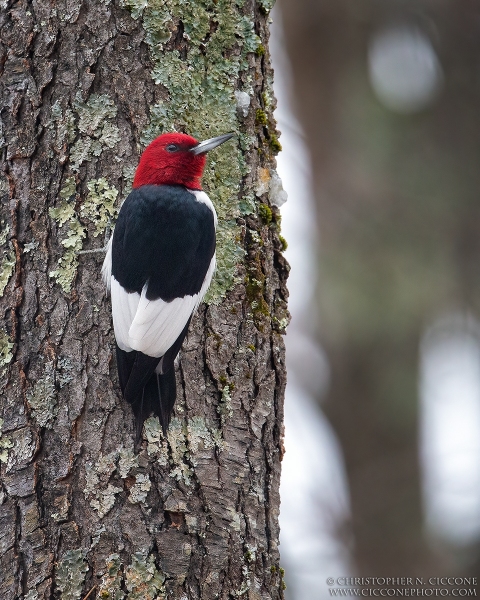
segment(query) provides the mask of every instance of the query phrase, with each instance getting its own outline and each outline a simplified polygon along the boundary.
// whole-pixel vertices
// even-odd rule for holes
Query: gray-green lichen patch
[[[179,481],[183,481],[187,485],[191,485],[191,480],[193,473],[186,460],[188,456],[187,435],[187,429],[184,423],[179,419],[175,417],[171,421],[167,434],[168,441],[171,449],[172,460],[174,467],[169,476],[175,478]]]
[[[231,404],[231,388],[230,384],[226,384],[222,390],[222,395],[219,402],[217,409],[218,414],[220,415],[220,419],[223,427],[228,417],[229,418],[232,416],[233,412]]]
[[[90,222],[95,226],[94,237],[103,232],[117,214],[118,210],[114,205],[118,195],[116,188],[110,186],[105,178],[95,179],[88,182],[87,187],[89,191],[86,198],[77,212],[76,205],[76,186],[74,177],[68,177],[60,192],[61,201],[53,208],[49,210],[50,217],[56,222],[59,229],[66,225],[66,237],[60,242],[66,250],[58,261],[58,268],[50,272],[50,276],[56,280],[65,292],[70,292],[75,278],[78,265],[78,254],[82,249],[84,240],[87,234],[87,227],[86,223]]]
[[[57,566],[55,583],[58,589],[61,593],[60,600],[79,600],[81,597],[82,590],[86,574],[88,571],[88,566],[85,561],[85,555],[83,550],[79,549],[77,550],[69,550],[63,555]]]
[[[76,136],[75,117],[73,112],[69,107],[64,111],[59,103],[57,101],[52,107],[51,117],[52,121],[56,128],[56,132],[53,144],[55,149],[60,157],[60,161],[62,164],[67,160],[66,147],[74,141]]]
[[[8,459],[9,449],[13,447],[13,443],[10,437],[3,435],[1,431],[3,426],[4,420],[0,418],[0,462],[7,463]]]
[[[28,592],[24,597],[24,600],[38,600],[38,593],[36,589],[34,589],[29,591]]]
[[[100,489],[95,490],[95,496],[90,502],[91,506],[96,509],[100,518],[103,518],[113,507],[115,503],[115,496],[123,490],[109,483],[106,488]]]
[[[150,417],[144,423],[144,436],[147,441],[147,451],[150,456],[157,456],[157,461],[163,466],[170,465],[170,476],[191,486],[193,473],[191,467],[197,466],[196,455],[201,445],[204,449],[223,448],[223,441],[221,431],[207,422],[203,417],[195,417],[185,420],[176,417],[172,419],[167,434],[167,441],[164,436],[157,417]]]
[[[3,219],[0,223],[0,247],[2,247],[6,244],[8,236],[9,231],[10,233],[10,228],[8,224],[7,225]]]
[[[121,488],[114,486],[108,482],[111,475],[116,469],[117,452],[113,452],[107,455],[101,455],[99,459],[95,464],[87,462],[85,466],[85,484],[84,493],[85,497],[93,508],[97,511],[99,517],[102,518],[109,512],[114,505],[116,495],[124,490]]]
[[[16,263],[14,250],[12,244],[7,244],[7,239],[10,228],[3,220],[0,224],[0,244],[2,256],[0,267],[0,297],[2,296],[7,285],[14,270],[15,264]]]
[[[4,329],[0,329],[0,368],[4,367],[10,363],[13,357],[12,350],[14,343],[10,339],[7,333]]]
[[[236,218],[239,213],[238,197],[242,177],[247,174],[248,169],[240,145],[240,123],[235,94],[242,72],[244,92],[250,95],[253,89],[248,70],[247,54],[256,52],[261,43],[254,30],[254,18],[242,15],[238,9],[242,2],[231,0],[200,0],[194,3],[183,0],[123,0],[122,4],[131,11],[133,18],[141,18],[154,67],[152,73],[153,80],[169,92],[169,101],[152,106],[149,125],[142,134],[142,141],[145,145],[162,133],[168,131],[184,131],[201,140],[226,132],[234,132],[238,137],[213,152],[204,174],[204,184],[212,199],[219,217],[217,244],[217,271],[206,300],[218,303],[235,281],[236,266],[243,255],[237,244],[238,229]],[[185,57],[176,50],[164,51],[164,45],[178,26],[180,19],[184,28],[184,38],[189,46]]]
[[[81,216],[90,220],[95,226],[94,237],[105,231],[106,227],[117,217],[118,209],[114,206],[118,195],[118,190],[112,186],[109,186],[108,182],[104,177],[97,180],[92,180],[87,183],[87,187],[89,191],[86,200],[82,203],[80,211]]]
[[[148,494],[151,488],[151,482],[149,478],[148,474],[144,474],[140,473],[135,476],[135,484],[131,487],[128,499],[132,504],[145,502]]]
[[[204,418],[196,416],[187,421],[187,429],[189,452],[191,463],[196,467],[195,453],[196,455],[201,443],[205,449],[216,448],[223,449],[223,441],[221,431],[217,428],[210,426]]]
[[[70,153],[70,163],[72,171],[78,171],[83,162],[88,161],[95,157],[100,156],[105,148],[113,148],[120,140],[119,130],[114,121],[117,113],[117,109],[113,101],[106,95],[92,94],[85,103],[81,100],[81,94],[77,93],[74,108],[78,116],[78,130],[80,134]]]
[[[106,455],[101,455],[95,463],[88,461],[85,466],[85,481],[84,494],[89,503],[97,512],[101,519],[111,510],[115,503],[116,496],[124,489],[109,482],[112,475],[116,470],[121,479],[125,479],[135,471],[139,465],[138,456],[134,454],[133,449],[121,448]],[[134,475],[135,483],[130,487],[128,500],[132,503],[144,503],[151,487],[151,483],[148,474],[138,473]]]
[[[70,292],[78,265],[78,253],[82,248],[83,240],[86,236],[86,229],[79,221],[75,208],[75,204],[76,186],[74,177],[68,177],[60,193],[61,200],[55,208],[50,208],[49,215],[56,222],[58,227],[61,228],[66,224],[66,236],[61,243],[66,250],[58,262],[58,268],[48,274],[56,280],[65,292]]]
[[[45,366],[45,372],[43,376],[37,380],[31,389],[26,394],[27,401],[33,417],[39,426],[51,429],[53,425],[53,421],[57,413],[57,396],[55,386],[55,372],[53,363],[47,363]]]
[[[278,317],[273,316],[272,318],[272,322],[273,324],[280,333],[284,334],[286,333],[286,329],[289,324],[290,320],[289,317],[284,317],[280,319],[276,318]]]
[[[99,586],[97,598],[107,600],[142,600],[161,600],[165,598],[164,575],[156,568],[154,557],[145,550],[132,555],[132,563],[123,571],[119,554],[112,554],[106,560],[106,569]],[[123,589],[123,585],[129,593],[126,597]]]
[[[156,567],[153,555],[148,556],[147,551],[132,554],[132,564],[126,568],[125,575],[125,584],[129,593],[127,597],[128,600],[160,600],[164,598],[165,590],[164,584],[165,580],[164,576]]]
[[[124,479],[129,475],[130,471],[138,467],[138,456],[134,454],[133,450],[129,448],[121,448],[119,452],[118,469],[119,474],[122,479]]]
[[[240,531],[241,527],[241,516],[239,512],[234,508],[228,508],[227,511],[229,515],[230,516],[232,529],[235,531]]]
[[[56,382],[60,388],[62,388],[72,381],[73,377],[72,372],[74,368],[72,361],[69,357],[60,357],[57,362],[57,370],[55,375],[56,377]]]
[[[133,18],[138,19],[142,15],[143,11],[148,5],[148,0],[121,0],[120,5],[125,8],[129,9]]]
[[[104,533],[108,530],[106,528],[103,524],[94,531],[92,535],[92,539],[90,547],[90,549],[94,548],[99,542],[102,535]]]
[[[26,243],[23,248],[23,252],[26,254],[27,254],[37,249],[39,245],[39,243],[35,241],[27,243]]]
[[[66,200],[71,200],[76,194],[76,182],[75,177],[71,176],[66,179],[64,185],[60,191],[60,197]],[[65,222],[66,218],[61,221]]]
[[[71,172],[78,172],[83,163],[101,155],[105,149],[115,147],[120,140],[120,133],[115,121],[117,110],[113,100],[107,95],[93,94],[84,102],[78,92],[72,109],[63,110],[59,103],[55,103],[52,108],[52,120],[56,126],[55,146],[61,157],[61,163],[68,159]],[[117,214],[117,210],[114,205],[119,192],[103,178],[87,182],[88,193],[78,212],[76,208],[76,177],[70,176],[66,180],[60,194],[61,200],[56,207],[50,209],[49,214],[59,227],[66,225],[66,235],[61,242],[65,249],[56,269],[50,272],[50,276],[56,280],[65,292],[70,292],[75,278],[78,265],[78,253],[82,250],[83,242],[87,234],[87,228],[85,221],[93,223],[95,227],[94,237],[104,231]],[[75,140],[69,156],[64,155],[65,148]]]
[[[15,267],[15,254],[12,247],[7,251],[3,252],[3,259],[0,265],[0,296],[3,296],[3,293],[5,290]]]
[[[123,577],[122,568],[120,557],[118,554],[112,554],[106,558],[106,570],[102,577],[98,592],[98,598],[104,600],[122,600],[125,598],[125,594],[122,590]]]
[[[168,444],[164,437],[159,421],[158,417],[149,417],[144,423],[144,437],[147,442],[147,452],[149,456],[156,455],[157,461],[160,465],[165,466],[168,464]]]
[[[82,248],[83,240],[86,236],[86,229],[78,220],[74,215],[68,222],[67,237],[60,243],[67,249],[58,262],[58,268],[50,272],[50,276],[56,280],[65,292],[70,292],[78,265],[78,253]],[[68,206],[64,203],[60,205],[59,210],[68,210]],[[50,216],[54,216],[50,211]]]
[[[255,214],[257,210],[257,206],[255,200],[254,194],[253,193],[249,194],[245,194],[241,199],[239,205],[239,210],[242,215],[246,215]]]

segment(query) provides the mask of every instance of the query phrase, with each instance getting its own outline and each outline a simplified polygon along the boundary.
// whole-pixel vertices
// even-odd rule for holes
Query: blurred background
[[[283,146],[277,168],[290,199],[282,208],[284,234],[290,244],[286,254],[292,266],[290,282],[292,322],[286,336],[289,377],[286,402],[286,453],[283,465],[281,523],[281,555],[286,570],[287,600],[315,600],[330,597],[326,578],[352,575],[417,577],[480,576],[480,3],[472,0],[278,0],[272,15],[272,50],[278,108],[276,112]]]

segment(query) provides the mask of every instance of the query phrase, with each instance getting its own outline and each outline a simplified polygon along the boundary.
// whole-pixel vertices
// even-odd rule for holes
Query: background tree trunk
[[[285,280],[289,269],[284,261],[275,196],[278,192],[274,155],[279,147],[271,114],[274,105],[267,45],[269,0],[198,0],[185,3],[178,0],[62,1],[51,3],[4,0],[0,19],[1,41],[2,137],[0,306],[5,319],[0,332],[1,399],[0,404],[0,595],[1,599],[83,598],[93,589],[89,598],[276,599],[284,596],[278,549],[279,474],[282,449],[282,410],[285,373],[282,335],[287,321]],[[101,248],[130,185],[141,150],[154,136],[175,128],[203,139],[233,130],[237,137],[210,156],[204,184],[219,212],[218,252],[219,268],[208,299],[194,319],[177,367],[178,399],[167,440],[162,436],[157,419],[147,420],[141,451],[135,453],[133,413],[120,396],[112,351],[114,342],[109,303],[99,274],[104,254],[80,252]]]
[[[419,346],[428,326],[440,316],[456,313],[478,316],[480,303],[478,190],[480,181],[478,140],[480,128],[479,97],[477,78],[479,47],[479,6],[475,3],[414,1],[376,0],[353,2],[346,0],[284,0],[280,3],[286,27],[286,41],[292,62],[297,103],[312,157],[321,243],[318,293],[319,336],[328,356],[331,373],[325,408],[341,442],[351,494],[352,526],[355,542],[354,557],[360,576],[432,577],[439,573],[467,577],[478,573],[478,546],[461,548],[461,542],[446,542],[426,535],[419,455]],[[445,84],[435,102],[414,114],[398,114],[385,107],[375,95],[369,80],[368,54],[377,33],[401,26],[430,38],[442,67]],[[464,490],[456,489],[457,496],[464,498]]]

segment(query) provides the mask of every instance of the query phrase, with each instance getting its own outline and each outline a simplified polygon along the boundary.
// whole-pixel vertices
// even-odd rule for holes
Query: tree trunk
[[[278,538],[279,485],[285,369],[282,335],[287,321],[285,280],[289,269],[283,257],[276,198],[279,193],[274,156],[279,147],[273,120],[272,74],[267,49],[269,0],[194,0],[61,1],[54,3],[3,0],[1,17],[2,146],[0,304],[5,318],[0,330],[1,399],[0,404],[0,595],[1,599],[145,599],[282,598],[283,581],[279,567]],[[135,451],[133,414],[120,395],[116,373],[110,303],[99,275],[104,253],[82,251],[102,248],[123,199],[127,196],[139,155],[146,144],[160,133],[176,129],[203,139],[233,130],[237,136],[210,156],[204,182],[219,214],[217,274],[207,299],[194,318],[177,366],[177,406],[166,439],[155,417],[145,423],[142,447]]]

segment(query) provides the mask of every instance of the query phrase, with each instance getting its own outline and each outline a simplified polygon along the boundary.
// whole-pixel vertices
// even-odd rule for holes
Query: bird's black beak
[[[198,155],[203,154],[213,149],[227,141],[235,135],[232,133],[228,133],[214,138],[208,139],[200,143],[189,151],[193,154]]]

